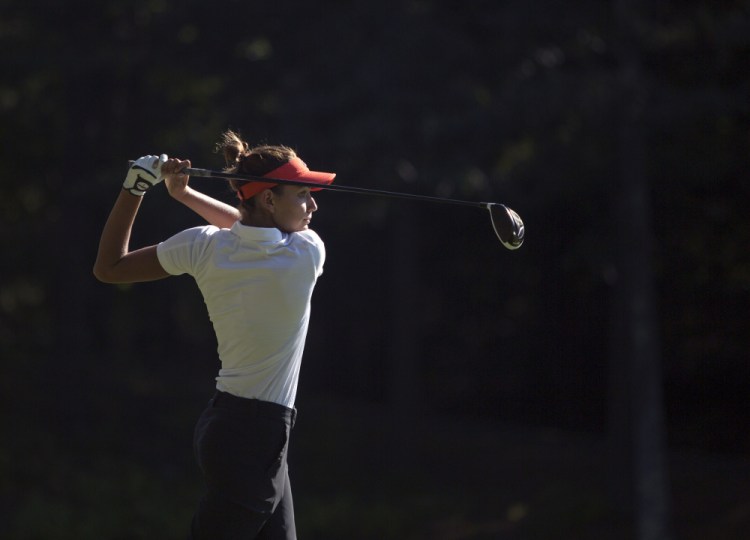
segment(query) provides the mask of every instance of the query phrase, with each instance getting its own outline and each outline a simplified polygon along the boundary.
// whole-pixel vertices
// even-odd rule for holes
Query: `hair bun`
[[[251,151],[240,151],[237,155],[235,160],[232,165],[236,168],[235,172],[244,173],[244,167],[245,161],[253,155]]]
[[[224,133],[221,139],[216,145],[216,152],[221,152],[228,167],[239,167],[249,147],[247,143],[243,141],[238,133],[230,130]]]

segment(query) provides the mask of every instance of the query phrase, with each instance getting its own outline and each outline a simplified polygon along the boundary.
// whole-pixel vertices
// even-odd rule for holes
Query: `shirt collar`
[[[287,235],[275,227],[270,228],[249,226],[243,225],[240,221],[236,221],[232,226],[231,231],[242,239],[254,242],[263,242],[278,243],[284,241]]]

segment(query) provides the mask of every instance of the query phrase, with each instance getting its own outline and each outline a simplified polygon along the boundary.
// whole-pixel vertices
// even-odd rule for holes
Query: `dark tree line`
[[[3,263],[0,284],[0,334],[3,350],[0,401],[9,436],[0,443],[4,499],[30,523],[36,513],[54,513],[48,498],[54,479],[40,475],[45,463],[57,471],[85,448],[103,448],[126,433],[141,433],[106,455],[115,463],[152,455],[145,442],[175,424],[189,431],[193,413],[209,392],[216,365],[212,333],[196,290],[186,277],[128,287],[102,286],[90,275],[99,233],[129,159],[157,151],[190,158],[197,167],[219,168],[212,144],[226,127],[240,129],[248,140],[290,144],[313,166],[338,172],[338,183],[465,199],[506,202],[524,216],[527,244],[513,254],[499,247],[484,212],[329,193],[320,194],[316,228],[326,240],[330,259],[315,295],[300,400],[322,395],[411,412],[390,426],[418,461],[418,430],[410,429],[424,415],[445,414],[611,435],[614,499],[637,514],[644,503],[657,517],[639,527],[641,538],[665,538],[669,529],[668,447],[741,455],[750,450],[747,421],[750,270],[747,172],[750,168],[750,3],[741,0],[668,2],[436,1],[275,2],[53,1],[4,2],[0,22],[0,145],[0,210]],[[198,221],[157,190],[144,203],[132,243],[153,243]],[[224,184],[194,180],[197,187],[232,202]],[[27,496],[10,495],[28,485],[40,486]],[[658,488],[645,494],[639,481]]]

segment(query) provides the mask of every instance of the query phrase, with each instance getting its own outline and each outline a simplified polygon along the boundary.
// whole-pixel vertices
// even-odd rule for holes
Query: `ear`
[[[275,195],[271,189],[266,189],[257,195],[258,201],[261,207],[271,213],[275,213]]]

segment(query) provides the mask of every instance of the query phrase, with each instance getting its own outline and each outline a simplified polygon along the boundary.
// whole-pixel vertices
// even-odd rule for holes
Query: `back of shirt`
[[[325,256],[324,246],[317,234],[310,230],[288,234],[269,228],[246,227],[237,222],[231,229],[220,229],[211,226],[188,229],[161,243],[157,250],[160,262],[166,271],[174,275],[186,273],[194,277],[203,295],[216,335],[222,367],[217,378],[217,388],[241,397],[263,399],[293,408],[309,319],[311,295],[318,276],[322,273]]]

